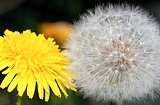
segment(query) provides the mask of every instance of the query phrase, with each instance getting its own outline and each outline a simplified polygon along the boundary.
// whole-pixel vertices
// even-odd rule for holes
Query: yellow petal
[[[31,72],[29,77],[28,80],[27,94],[29,97],[29,98],[33,98],[34,93],[35,91],[36,81],[34,76],[32,72]]]
[[[13,33],[13,32],[8,30],[7,28],[4,33],[6,35],[12,35]]]
[[[50,83],[51,88],[55,95],[61,98],[61,94],[59,89],[55,80],[54,81],[50,81],[51,85]]]
[[[41,73],[40,76],[41,74],[41,81],[46,92],[47,90],[48,94],[50,90],[49,91],[49,87],[48,82],[47,82],[45,77],[44,74]]]
[[[19,96],[22,96],[27,87],[27,84],[28,78],[31,72],[26,70],[24,70],[22,71],[26,73],[25,74],[24,76],[23,73],[21,73],[18,75],[20,79],[18,83],[17,89]]]
[[[44,95],[44,90],[42,85],[40,81],[37,81],[38,87],[39,98],[42,99],[43,99]]]
[[[54,81],[50,80],[50,86],[55,95],[59,97],[60,98],[61,98],[61,94],[57,84],[55,80]]]
[[[55,80],[51,79],[50,75],[46,72],[45,73],[46,77],[45,75],[47,81],[49,84],[52,90],[56,96],[61,97],[61,94],[57,84]]]
[[[60,82],[61,81],[57,80],[58,85],[60,89],[61,89],[67,99],[68,95],[65,88],[64,87]]]
[[[19,76],[16,76],[12,81],[10,84],[8,88],[8,92],[14,91],[13,90],[17,85],[19,80]]]
[[[13,78],[14,78],[15,74],[11,73],[9,73],[9,75],[8,73],[4,79],[1,84],[1,88],[3,88],[7,87]]]
[[[61,81],[66,88],[69,89],[70,89],[76,92],[77,90],[74,85],[72,85],[62,79],[61,80]]]
[[[46,91],[45,92],[45,101],[47,102],[49,100],[50,94],[50,90],[49,93]]]
[[[19,96],[22,96],[27,86],[27,79],[26,78],[22,78],[22,76],[20,81],[19,81],[17,89],[18,91]]]
[[[0,71],[4,69],[5,67],[9,67],[13,65],[13,62],[12,62],[8,60],[2,60],[4,61],[0,61]]]
[[[2,74],[7,74],[13,69],[11,67],[7,69],[2,72]]]

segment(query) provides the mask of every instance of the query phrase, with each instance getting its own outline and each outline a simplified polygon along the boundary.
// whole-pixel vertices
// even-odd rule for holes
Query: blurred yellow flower
[[[1,84],[1,88],[4,88],[8,86],[8,91],[11,92],[17,85],[18,96],[22,96],[25,90],[27,91],[27,96],[28,94],[29,98],[33,98],[35,90],[37,84],[39,96],[40,99],[43,99],[45,96],[45,101],[48,101],[50,96],[50,87],[56,96],[61,97],[61,93],[60,90],[61,90],[67,98],[68,95],[65,88],[70,89],[76,91],[76,90],[72,84],[73,81],[72,78],[73,75],[67,70],[67,66],[69,62],[67,58],[64,55],[64,51],[61,51],[57,48],[60,46],[56,45],[52,38],[45,39],[45,37],[41,34],[37,35],[29,30],[27,30],[22,33],[16,32],[18,31],[13,32],[8,30],[6,30],[3,37],[0,37],[0,69],[5,71],[2,72],[2,74],[7,74]]]
[[[43,22],[45,23],[41,23],[38,28],[39,28],[39,30],[42,34],[43,32],[46,38],[51,37],[53,37],[57,43],[61,45],[65,42],[67,38],[69,33],[74,29],[72,24],[65,22],[57,22],[53,23],[47,22]]]

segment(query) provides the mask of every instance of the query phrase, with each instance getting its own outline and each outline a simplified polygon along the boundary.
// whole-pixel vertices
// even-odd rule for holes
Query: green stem
[[[22,101],[22,97],[18,96],[17,103],[17,105],[21,105]]]
[[[123,105],[123,103],[121,102],[116,102],[115,105]]]

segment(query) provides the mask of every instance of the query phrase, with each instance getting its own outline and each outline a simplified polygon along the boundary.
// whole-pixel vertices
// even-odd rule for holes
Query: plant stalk
[[[22,97],[18,96],[17,103],[17,105],[21,105],[22,103]]]
[[[116,102],[115,105],[123,105],[123,103],[121,102]]]

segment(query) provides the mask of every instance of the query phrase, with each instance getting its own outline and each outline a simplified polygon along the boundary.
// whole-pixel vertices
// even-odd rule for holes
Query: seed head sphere
[[[78,88],[80,93],[84,94],[85,97],[89,97],[98,100],[109,101],[107,100],[116,101],[130,101],[134,99],[139,99],[144,98],[149,96],[153,96],[153,93],[158,90],[160,77],[160,56],[159,52],[160,48],[159,32],[159,28],[157,24],[153,18],[140,8],[135,6],[131,6],[127,4],[123,5],[110,5],[106,7],[102,6],[95,7],[95,10],[89,11],[88,13],[81,17],[81,20],[75,24],[75,31],[70,34],[68,41],[65,46],[69,50],[66,54],[72,61],[70,65],[71,70],[76,73],[76,81],[75,83]]]

